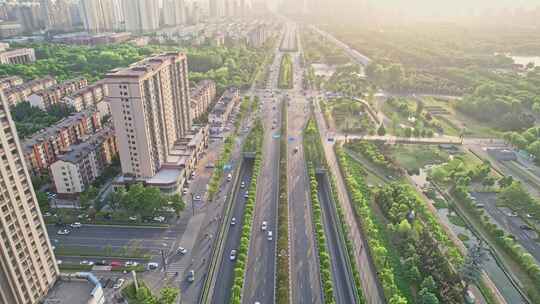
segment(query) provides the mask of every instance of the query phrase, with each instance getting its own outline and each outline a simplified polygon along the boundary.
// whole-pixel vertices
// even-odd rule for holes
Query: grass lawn
[[[448,133],[448,135],[458,135],[464,127],[465,129],[465,136],[470,137],[495,137],[500,136],[500,132],[495,130],[487,124],[478,121],[456,110],[453,106],[453,101],[442,101],[429,97],[423,99],[426,106],[434,106],[441,107],[449,113],[448,115],[444,115],[444,119],[438,119]],[[457,134],[451,134],[453,128]],[[446,129],[445,124],[450,128]]]
[[[399,165],[405,168],[409,172],[415,172],[427,165],[439,164],[447,161],[449,157],[448,153],[442,150],[437,146],[429,145],[396,145],[392,147],[391,156],[397,161]]]

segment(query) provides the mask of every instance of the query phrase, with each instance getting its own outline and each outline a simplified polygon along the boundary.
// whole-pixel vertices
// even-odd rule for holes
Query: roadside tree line
[[[293,86],[293,63],[290,54],[286,53],[287,54],[284,54],[281,61],[279,78],[278,81],[278,87],[281,89],[291,89]]]

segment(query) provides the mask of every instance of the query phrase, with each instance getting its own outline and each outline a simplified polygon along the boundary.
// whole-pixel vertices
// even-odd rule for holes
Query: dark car
[[[527,225],[522,225],[519,227],[523,230],[525,230],[532,231],[533,229],[533,228]]]

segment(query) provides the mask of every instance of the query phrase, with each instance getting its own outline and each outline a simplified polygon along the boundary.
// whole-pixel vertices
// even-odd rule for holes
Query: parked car
[[[525,230],[532,231],[533,229],[533,228],[527,225],[520,225],[520,229]]]
[[[121,278],[119,279],[118,279],[116,283],[113,287],[115,289],[120,289],[124,283],[125,281],[125,279]]]
[[[127,267],[135,267],[139,265],[139,263],[134,261],[129,261],[125,262],[124,266]]]
[[[191,283],[194,282],[195,278],[195,274],[194,270],[191,270],[188,272],[187,281]]]
[[[206,168],[211,169],[211,168],[215,168],[215,165],[212,163],[208,163],[206,166]]]
[[[61,229],[56,233],[59,235],[69,235],[71,231],[68,229]]]
[[[158,222],[163,223],[165,221],[165,217],[163,216],[157,216],[153,218],[153,220]]]
[[[75,222],[70,225],[72,228],[81,228],[82,226],[83,225],[79,222]]]
[[[232,249],[234,250],[231,250],[230,255],[230,260],[232,261],[236,260],[237,253],[236,250]]]
[[[263,221],[261,226],[261,230],[264,231],[268,230],[267,229],[267,222],[265,221]]]
[[[227,176],[227,181],[231,181],[232,179],[232,175],[230,172]]]
[[[180,247],[177,249],[177,253],[183,255],[185,255],[187,253],[187,249],[184,248],[184,247]]]
[[[122,267],[122,263],[119,261],[111,261],[110,266],[113,267],[117,268]]]

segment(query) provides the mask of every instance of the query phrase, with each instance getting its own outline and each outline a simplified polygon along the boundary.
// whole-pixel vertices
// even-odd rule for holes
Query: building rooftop
[[[64,275],[60,278],[49,292],[43,303],[46,304],[87,304],[93,299],[98,299],[103,297],[103,291],[101,285],[95,276],[90,273],[81,272],[73,274]]]
[[[31,137],[23,141],[22,144],[23,150],[32,149],[33,146],[42,142],[46,140],[51,137],[55,136],[62,130],[76,123],[86,117],[92,116],[95,110],[90,108],[84,110],[80,112],[76,112],[69,116],[61,120],[54,125],[44,129],[36,133]]]
[[[238,97],[238,89],[236,88],[229,88],[224,92],[215,105],[211,112],[212,114],[219,115],[225,112],[226,109],[229,103]]]
[[[106,73],[106,78],[139,77],[143,76],[154,71],[157,71],[165,62],[176,59],[179,55],[182,59],[186,57],[185,53],[177,52],[170,52],[150,57],[135,63],[126,68],[121,68],[113,70],[107,74]]]
[[[58,156],[58,160],[61,161],[70,162],[75,164],[79,163],[90,153],[97,150],[102,144],[106,140],[112,136],[114,136],[114,131],[109,128],[104,128],[91,135],[82,143],[70,146],[67,152]]]
[[[13,91],[24,90],[22,89],[30,88],[38,84],[47,82],[51,81],[56,82],[54,78],[51,76],[45,76],[45,77],[38,79],[30,81],[24,83],[5,90],[6,94],[8,94],[12,92]]]

